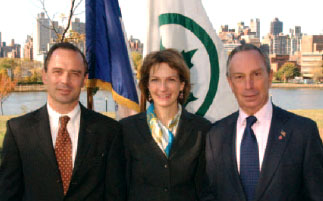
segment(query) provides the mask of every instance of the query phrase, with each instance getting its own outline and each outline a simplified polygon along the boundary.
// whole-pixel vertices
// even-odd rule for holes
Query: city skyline
[[[248,0],[241,2],[237,0],[231,1],[229,6],[227,2],[216,2],[213,0],[201,0],[211,21],[214,29],[218,32],[221,25],[227,25],[231,28],[236,28],[238,23],[242,21],[248,26],[250,26],[250,20],[260,18],[260,31],[261,37],[270,32],[270,22],[276,17],[283,22],[283,33],[287,34],[290,29],[298,26],[302,26],[302,32],[311,35],[323,34],[323,24],[315,23],[315,18],[322,7],[323,2],[318,0],[307,0],[306,4],[294,3],[295,1],[289,0],[285,1],[273,0],[265,6],[261,6],[257,0]],[[28,35],[33,35],[36,24],[36,18],[38,13],[42,12],[39,1],[35,0],[11,0],[4,3],[4,12],[0,12],[0,31],[2,34],[2,40],[8,43],[15,38],[15,42],[23,45]],[[146,0],[119,0],[121,10],[128,37],[131,35],[145,43],[146,26],[147,22],[146,17]],[[70,6],[68,2],[61,0],[54,1],[45,1],[47,7],[49,11],[50,16],[56,15],[55,20],[59,22],[60,18],[56,17],[63,13],[67,14]],[[78,8],[77,13],[83,13],[77,16],[84,22],[85,21],[84,10],[84,0],[83,4]],[[16,11],[10,15],[10,12]],[[63,9],[62,5],[66,5]]]

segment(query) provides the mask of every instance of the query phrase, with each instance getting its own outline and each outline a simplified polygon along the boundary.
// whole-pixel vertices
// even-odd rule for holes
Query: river
[[[323,88],[270,88],[270,93],[273,103],[280,107],[288,110],[299,109],[323,109]],[[47,92],[13,92],[3,104],[3,109],[4,115],[17,115],[35,110],[46,103]],[[94,107],[96,111],[103,112],[103,111],[114,112],[115,110],[115,104],[113,100],[110,92],[106,91],[98,91],[94,98]],[[86,106],[86,92],[82,91],[80,99],[82,104]]]

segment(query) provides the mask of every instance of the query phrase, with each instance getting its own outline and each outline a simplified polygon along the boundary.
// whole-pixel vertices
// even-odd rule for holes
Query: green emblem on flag
[[[192,19],[180,14],[176,13],[167,13],[159,15],[159,27],[164,25],[173,24],[180,25],[186,29],[192,32],[199,40],[203,45],[207,51],[210,64],[210,79],[209,88],[204,100],[200,107],[198,109],[196,113],[197,114],[204,116],[208,110],[212,103],[215,97],[218,88],[219,78],[219,64],[217,51],[216,47],[211,38],[205,30]],[[183,49],[182,54],[189,68],[193,67],[191,60],[193,56],[197,49],[196,49],[185,52]],[[198,99],[191,94],[190,94],[188,102]],[[161,50],[162,48],[162,41],[161,44]]]

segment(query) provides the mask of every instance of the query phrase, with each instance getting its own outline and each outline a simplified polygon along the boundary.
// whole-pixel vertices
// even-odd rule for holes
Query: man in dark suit
[[[90,201],[113,200],[117,197],[122,198],[114,188],[121,185],[113,178],[116,173],[115,167],[120,160],[116,160],[121,144],[119,123],[110,118],[85,108],[79,102],[80,91],[87,79],[87,63],[83,53],[76,47],[69,43],[60,43],[54,45],[48,53],[45,63],[42,77],[48,91],[47,104],[38,110],[8,121],[3,147],[3,152],[1,158],[2,162],[0,168],[0,201],[7,201],[11,200],[38,201],[86,200]]]
[[[244,44],[233,50],[228,58],[227,67],[227,78],[233,92],[239,104],[239,111],[215,123],[207,136],[206,145],[207,174],[204,186],[205,192],[201,195],[202,201],[209,201],[213,200],[222,201],[302,201],[308,200],[315,201],[323,201],[323,151],[322,144],[315,121],[293,114],[273,105],[269,99],[268,93],[271,83],[273,74],[271,70],[268,57],[258,48],[249,44]]]

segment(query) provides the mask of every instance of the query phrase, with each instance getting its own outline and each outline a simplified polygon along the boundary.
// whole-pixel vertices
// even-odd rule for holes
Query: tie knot
[[[253,124],[257,121],[257,118],[254,116],[250,116],[246,118],[247,123],[247,127],[251,128]]]
[[[59,119],[60,123],[62,127],[66,127],[67,124],[70,119],[70,117],[68,116],[61,116]]]

